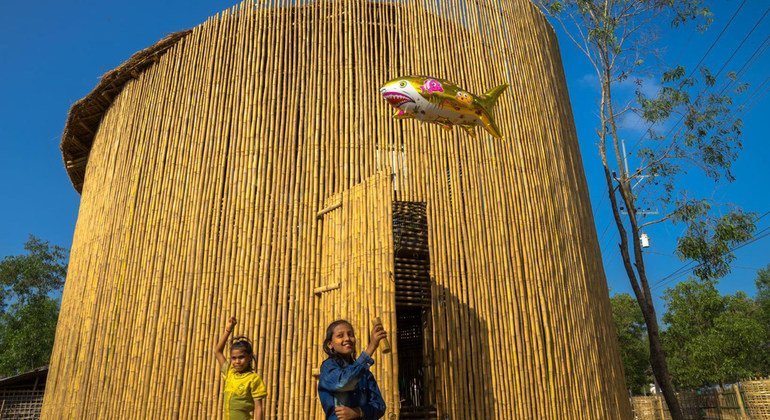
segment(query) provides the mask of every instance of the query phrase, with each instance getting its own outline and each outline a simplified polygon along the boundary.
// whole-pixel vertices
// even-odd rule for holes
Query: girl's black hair
[[[352,324],[346,320],[340,319],[331,323],[327,328],[324,341],[322,346],[324,352],[330,357],[328,358],[342,359],[342,356],[336,353],[333,349],[328,346],[332,339],[335,328],[340,325],[345,325],[349,326],[354,331]],[[351,362],[353,359],[353,353],[349,357]],[[354,352],[355,354],[355,347]]]
[[[243,351],[246,355],[250,356],[249,370],[255,370],[253,365],[254,361],[253,347],[251,341],[247,337],[243,336],[237,336],[232,338],[230,348],[231,352],[234,350],[239,350]]]

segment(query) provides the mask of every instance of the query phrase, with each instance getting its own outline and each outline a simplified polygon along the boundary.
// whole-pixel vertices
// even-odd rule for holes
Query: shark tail
[[[491,89],[482,95],[480,99],[483,106],[487,111],[491,114],[496,104],[499,97],[509,86],[508,84],[502,84]]]
[[[491,89],[481,96],[480,101],[485,113],[481,119],[482,121],[482,126],[494,137],[498,139],[502,139],[502,135],[494,119],[494,108],[500,95],[510,86],[507,84],[502,84]]]

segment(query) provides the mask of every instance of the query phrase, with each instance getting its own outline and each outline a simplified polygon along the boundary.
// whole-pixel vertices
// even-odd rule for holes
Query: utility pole
[[[644,179],[651,177],[650,175],[640,174],[637,170],[631,178],[637,178],[636,183],[631,182],[631,192],[633,195],[633,189],[639,185]],[[625,140],[621,138],[621,144],[626,174],[630,174],[627,158],[628,154],[626,150]],[[640,232],[640,237],[636,239],[639,241],[642,248],[647,248],[650,246],[649,237],[646,233]],[[659,214],[657,209],[652,210],[648,209],[637,210],[637,214],[642,217]],[[625,215],[629,213],[621,206],[621,213]]]

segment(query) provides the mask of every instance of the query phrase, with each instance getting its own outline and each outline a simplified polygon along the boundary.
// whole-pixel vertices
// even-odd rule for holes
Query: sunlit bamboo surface
[[[323,359],[320,346],[325,326],[337,317],[351,318],[359,336],[359,350],[365,347],[372,318],[379,316],[394,337],[392,200],[426,202],[428,217],[436,404],[439,414],[453,419],[630,418],[630,410],[611,319],[607,290],[557,43],[552,29],[530,1],[436,0],[398,2],[280,0],[268,3],[247,1],[196,27],[124,83],[89,134],[64,136],[63,152],[90,150],[81,160],[66,163],[78,189],[73,167],[82,163],[85,179],[43,409],[43,418],[221,418],[222,392],[212,347],[230,314],[240,319],[235,332],[254,338],[257,370],[268,385],[267,418],[320,418],[314,373]],[[504,82],[512,86],[501,98],[495,115],[506,139],[497,141],[479,130],[479,139],[413,121],[395,121],[377,89],[385,81],[406,74],[424,74],[451,80],[477,94]],[[397,347],[393,339],[393,353],[376,354],[374,372],[388,404],[387,419],[398,416]]]

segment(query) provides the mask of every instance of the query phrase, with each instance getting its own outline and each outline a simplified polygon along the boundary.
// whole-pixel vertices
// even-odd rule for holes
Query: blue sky
[[[237,3],[233,1],[137,1],[126,3],[85,0],[62,2],[44,0],[37,2],[1,2],[0,8],[0,179],[4,182],[0,210],[0,256],[20,253],[27,235],[31,233],[60,245],[70,247],[78,210],[79,198],[66,176],[58,146],[68,108],[93,88],[101,75],[122,63],[133,53],[150,45],[169,33],[197,25],[210,16]],[[609,285],[614,292],[631,292],[617,250],[617,233],[612,225],[601,169],[595,145],[597,90],[592,70],[565,37],[560,34],[562,55]],[[736,182],[717,186],[692,175],[683,185],[704,195],[760,213],[770,210],[770,189],[766,177],[770,151],[767,142],[770,95],[763,95],[770,83],[766,83],[753,100],[753,105],[744,115],[744,149],[735,167]],[[670,37],[663,64],[680,63],[690,68],[699,61],[741,2],[724,0],[714,7],[716,18],[712,27],[703,35]],[[768,8],[765,0],[747,0],[716,46],[704,60],[704,64],[719,69]],[[770,241],[770,236],[740,249],[733,273],[721,281],[720,290],[731,293],[741,289],[753,295],[755,271],[770,262]],[[648,272],[654,284],[683,265],[673,254],[676,239],[682,228],[665,224],[648,230],[652,245],[648,250]],[[767,38],[770,33],[770,17],[765,17],[728,64],[725,71],[738,69],[761,46],[768,47]],[[761,50],[755,63],[746,73],[744,80],[751,84],[749,96],[769,77],[770,53]],[[625,121],[623,134],[630,146],[640,137],[640,126],[633,121]],[[770,226],[770,216],[760,220],[759,229]],[[659,295],[664,288],[660,287],[653,291]]]
[[[758,0],[747,0],[742,7],[739,1],[715,2],[713,9],[716,18],[709,30],[702,34],[661,32],[660,36],[665,41],[660,63],[664,66],[684,65],[689,72],[704,56],[703,64],[715,73],[727,63],[722,74],[732,70],[739,70],[756,51],[752,65],[747,66],[742,80],[750,84],[750,88],[736,103],[742,103],[756,92],[742,117],[744,124],[743,150],[734,167],[735,182],[718,184],[705,180],[699,171],[693,170],[682,182],[683,187],[700,195],[762,214],[770,209],[770,188],[762,176],[767,173],[766,165],[770,160],[770,148],[765,140],[770,132],[768,124],[769,95],[761,95],[767,92],[770,61],[768,34],[770,36],[770,16],[766,15],[769,3]],[[587,178],[608,281],[613,292],[632,292],[624,271],[617,247],[618,240],[607,198],[594,132],[596,127],[597,89],[596,76],[584,58],[561,32],[557,30]],[[674,255],[676,239],[683,231],[683,227],[665,223],[646,230],[652,245],[646,251],[647,272],[652,284],[656,284],[686,264]],[[732,273],[720,281],[719,288],[724,294],[742,290],[754,295],[756,270],[770,264],[770,236],[738,249]],[[623,129],[621,133],[631,152],[647,125],[630,119],[622,122]],[[662,282],[653,292],[657,297],[668,287],[687,277],[678,275]],[[758,230],[770,226],[770,214],[759,221]],[[618,94],[633,95],[633,84],[629,82]],[[705,54],[724,28],[724,33],[710,52]],[[646,79],[648,89],[654,92],[655,81]],[[637,159],[629,157],[629,165],[632,171]],[[726,26],[735,11],[739,10],[733,21]]]

